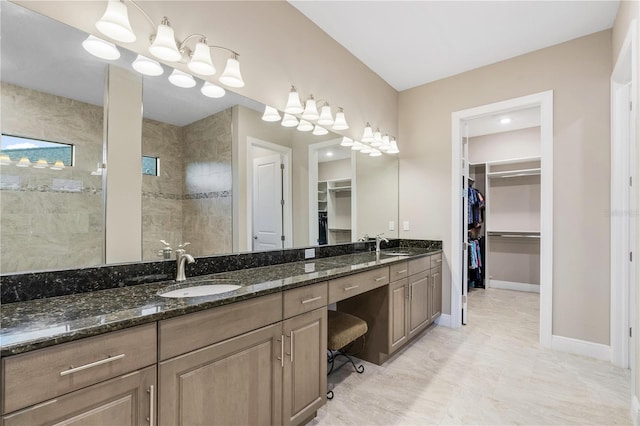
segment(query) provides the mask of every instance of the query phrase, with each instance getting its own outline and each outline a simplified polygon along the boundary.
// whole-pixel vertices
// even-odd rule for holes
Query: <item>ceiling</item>
[[[610,28],[614,25],[619,0],[596,1],[331,1],[319,0],[311,1],[289,0],[290,3],[398,91],[407,89]]]
[[[509,111],[505,111],[495,114],[491,114],[466,121],[468,128],[468,136],[473,137],[498,133],[540,126],[541,122],[540,111],[540,106],[535,107]]]
[[[2,1],[0,27],[1,53],[0,70],[2,81],[99,106],[103,105],[105,71],[107,63],[133,71],[131,64],[137,56],[130,51],[120,47],[121,57],[115,61],[107,61],[94,57],[83,49],[81,43],[87,37],[86,33],[6,1]],[[262,112],[264,108],[262,104],[228,91],[224,98],[214,99],[203,96],[199,91],[203,81],[196,78],[197,87],[186,89],[177,87],[170,83],[167,78],[171,72],[171,67],[164,65],[164,75],[156,77],[143,77],[143,117],[178,126],[186,125],[236,105],[241,105]]]

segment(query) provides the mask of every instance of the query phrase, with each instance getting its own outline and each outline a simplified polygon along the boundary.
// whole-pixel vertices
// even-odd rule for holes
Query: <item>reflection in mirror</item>
[[[103,119],[103,104],[105,65],[86,53],[81,46],[86,34],[8,2],[1,2],[1,116],[2,139],[0,166],[0,232],[2,236],[0,272],[5,273],[32,270],[71,268],[102,264],[104,247],[102,178],[98,168],[102,161]]]
[[[162,64],[163,76],[143,77],[142,164],[142,260],[156,260],[164,239],[175,249],[181,242],[190,241],[189,252],[196,256],[319,244],[319,222],[318,182],[344,179],[330,177],[327,167],[310,160],[310,147],[322,142],[338,143],[342,137],[331,133],[320,136],[262,120],[264,105],[227,91],[224,97],[216,99],[201,94],[202,79],[192,89],[180,88],[167,83],[171,68]],[[103,61],[88,54],[81,45],[88,35],[8,2],[2,2],[2,133],[9,135],[72,146],[72,164],[63,163],[64,168],[50,166],[57,160],[43,154],[44,147],[14,146],[14,154],[0,159],[1,228],[2,236],[0,273],[103,265],[105,240],[103,189],[103,100],[106,63],[134,72],[131,65],[138,56],[120,47],[121,57],[115,61]],[[327,244],[357,240],[365,232],[372,236],[383,231],[387,237],[397,237],[397,205],[398,160],[396,156],[371,157],[354,152],[351,167],[350,211],[346,189],[339,194],[342,208],[334,237],[327,233]],[[32,149],[29,162],[36,164],[42,155],[49,168],[16,167],[16,148]],[[3,143],[2,155],[9,151]]]

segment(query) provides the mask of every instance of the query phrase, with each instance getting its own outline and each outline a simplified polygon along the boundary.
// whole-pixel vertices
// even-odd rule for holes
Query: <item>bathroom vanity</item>
[[[327,387],[326,373],[327,305],[337,303],[338,310],[354,313],[368,322],[367,348],[362,358],[379,364],[431,324],[440,314],[441,292],[441,250],[409,248],[403,256],[367,252],[233,271],[197,278],[238,282],[241,288],[230,293],[181,299],[165,298],[158,295],[174,282],[160,282],[3,305],[2,354],[2,425],[44,424],[83,421],[101,424],[162,425],[189,424],[304,424],[325,403]]]

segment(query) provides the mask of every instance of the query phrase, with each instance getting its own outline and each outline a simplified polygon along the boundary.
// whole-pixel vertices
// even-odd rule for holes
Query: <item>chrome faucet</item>
[[[180,244],[175,251],[176,255],[177,269],[175,282],[181,282],[186,280],[185,267],[185,262],[190,264],[196,262],[192,255],[186,253],[185,247],[191,243],[187,242],[186,243]]]
[[[376,254],[379,254],[380,252],[380,245],[381,241],[386,241],[384,242],[389,243],[389,240],[386,238],[381,236],[384,234],[382,233],[375,235],[376,243]]]

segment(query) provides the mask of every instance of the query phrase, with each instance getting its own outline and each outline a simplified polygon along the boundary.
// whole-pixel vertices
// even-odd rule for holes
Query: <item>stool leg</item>
[[[331,374],[332,370],[333,372],[335,361],[335,357],[336,355],[333,351],[329,349],[328,352],[327,356],[328,358],[328,363],[330,363],[330,367],[327,373],[327,375]]]

